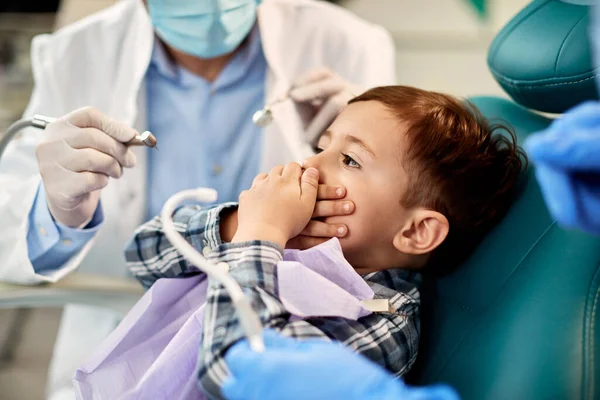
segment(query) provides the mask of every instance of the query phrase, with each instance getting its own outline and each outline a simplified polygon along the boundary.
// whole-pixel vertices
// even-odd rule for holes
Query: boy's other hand
[[[279,243],[283,249],[289,239],[298,235],[306,227],[314,212],[318,189],[318,170],[310,168],[303,172],[301,166],[297,163],[289,163],[285,166],[274,167],[269,174],[260,174],[254,180],[251,188],[241,193],[239,198],[238,219],[238,228],[231,242],[239,242],[253,240],[267,240]]]
[[[346,195],[345,187],[321,184],[318,189],[318,193],[316,205],[311,220],[300,234],[288,241],[287,248],[304,250],[315,246],[327,241],[334,237],[340,238],[346,236],[348,229],[346,225],[342,224],[331,224],[315,219],[335,216],[350,215],[354,210],[354,203],[349,200],[343,200]]]

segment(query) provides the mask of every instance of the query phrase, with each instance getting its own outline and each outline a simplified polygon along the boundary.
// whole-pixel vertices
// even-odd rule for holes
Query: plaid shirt
[[[179,208],[173,217],[176,228],[194,248],[201,250],[206,257],[215,262],[225,262],[229,264],[231,277],[238,282],[260,316],[263,326],[277,330],[284,335],[299,339],[310,338],[320,338],[338,341],[399,376],[407,372],[416,359],[419,335],[419,291],[407,280],[419,276],[400,270],[386,270],[363,276],[378,298],[389,299],[390,312],[374,313],[355,321],[342,318],[312,318],[290,321],[290,314],[278,298],[277,263],[283,259],[283,251],[278,245],[267,241],[254,241],[242,243],[221,243],[219,225],[221,211],[236,206],[234,202],[206,209],[190,206]],[[223,359],[226,350],[234,343],[244,337],[228,293],[218,281],[209,278],[207,300],[204,316],[203,336],[198,358],[199,368],[198,379],[205,392],[212,397],[221,398],[220,386],[228,375],[228,370]],[[147,289],[159,278],[171,278],[195,275],[201,273],[171,245],[164,234],[159,217],[138,228],[126,250],[126,257],[130,270]]]

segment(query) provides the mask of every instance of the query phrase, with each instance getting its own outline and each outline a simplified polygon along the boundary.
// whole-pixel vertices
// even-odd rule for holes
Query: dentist
[[[0,280],[31,284],[57,281],[79,266],[86,273],[126,276],[121,248],[135,228],[151,216],[158,214],[165,200],[179,190],[202,186],[214,187],[219,192],[219,201],[235,200],[241,190],[249,187],[254,176],[274,165],[304,159],[311,151],[310,142],[328,125],[348,99],[366,87],[395,83],[395,51],[389,35],[381,28],[371,24],[332,4],[311,0],[122,0],[113,6],[51,34],[34,38],[31,54],[35,88],[24,116],[39,114],[60,118],[44,131],[29,130],[12,142],[0,163],[0,220],[4,224],[0,240]],[[74,305],[65,308],[49,375],[49,397],[73,399],[71,375],[117,324],[120,317],[106,310]],[[343,227],[313,221],[302,237],[306,246],[346,232]],[[257,109],[290,91],[291,100],[273,107],[274,122],[264,130],[252,125],[252,115]],[[325,188],[316,216],[344,214],[343,201],[334,188]],[[143,148],[129,149],[122,144],[147,128],[158,138],[160,152]]]

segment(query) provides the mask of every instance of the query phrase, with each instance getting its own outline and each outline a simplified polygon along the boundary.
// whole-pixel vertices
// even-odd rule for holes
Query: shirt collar
[[[236,81],[245,75],[254,61],[262,52],[262,45],[259,28],[256,22],[242,48],[228,63],[211,86],[215,89],[226,86]],[[150,65],[155,68],[160,75],[170,80],[183,87],[191,87],[201,84],[208,85],[207,81],[179,66],[171,60],[166,51],[165,47],[155,35]]]
[[[178,68],[176,64],[170,59],[164,47],[156,35],[155,34],[152,53],[151,58],[150,65],[155,68],[160,75],[164,77],[174,81],[178,81],[179,75]]]

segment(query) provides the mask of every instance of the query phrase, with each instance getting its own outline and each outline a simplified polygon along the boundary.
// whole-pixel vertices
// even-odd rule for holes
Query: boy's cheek
[[[356,215],[352,214],[352,215],[343,216],[327,217],[324,221],[329,224],[344,224],[348,229],[347,233],[343,238],[338,238],[344,250],[352,248],[355,249],[365,242],[366,231],[370,225],[367,222],[363,221]]]

